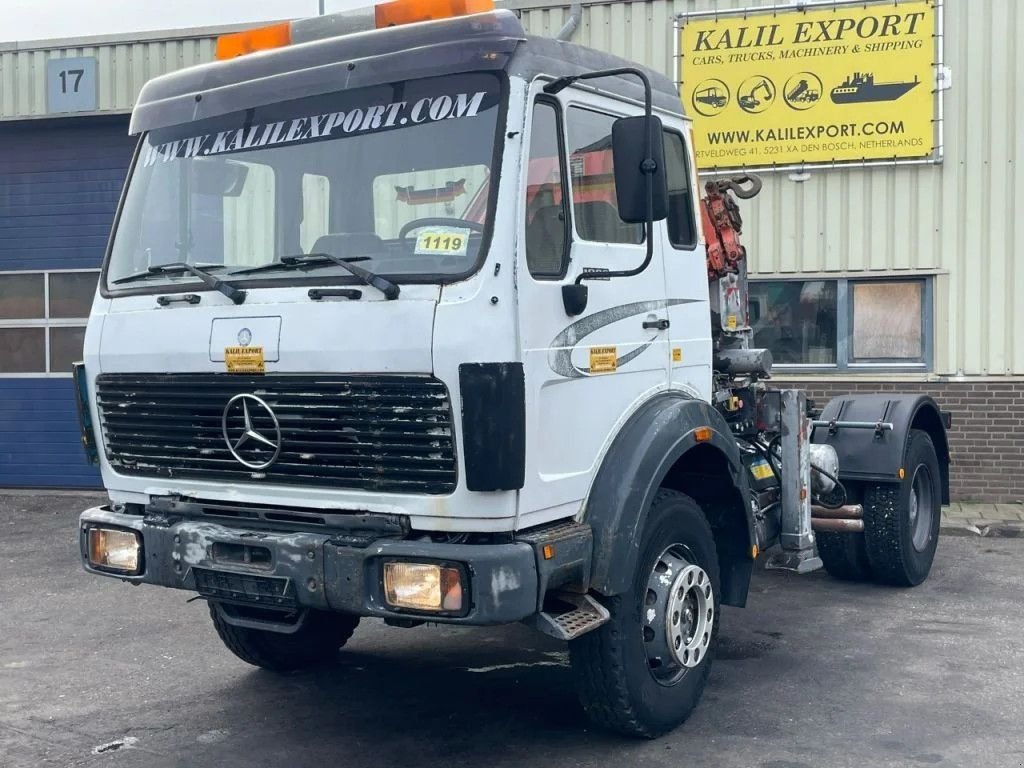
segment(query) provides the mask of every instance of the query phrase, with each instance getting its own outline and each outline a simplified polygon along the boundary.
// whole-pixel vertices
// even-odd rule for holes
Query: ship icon
[[[895,101],[920,84],[918,77],[913,82],[902,82],[880,83],[876,82],[873,74],[856,72],[846,78],[842,84],[832,89],[831,98],[834,103],[841,104]]]

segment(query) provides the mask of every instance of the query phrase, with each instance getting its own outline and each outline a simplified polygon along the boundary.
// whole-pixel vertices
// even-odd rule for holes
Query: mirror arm
[[[612,271],[584,267],[574,284],[579,285],[585,280],[635,276],[645,271],[652,261],[654,252],[654,228],[653,213],[654,191],[654,175],[657,169],[652,154],[652,133],[648,130],[645,137],[644,159],[640,168],[647,178],[646,258],[638,267],[632,270]],[[544,93],[556,94],[578,81],[627,75],[634,76],[641,80],[645,95],[645,116],[649,119],[653,117],[653,93],[649,78],[642,70],[630,67],[605,70],[559,78],[544,86]]]

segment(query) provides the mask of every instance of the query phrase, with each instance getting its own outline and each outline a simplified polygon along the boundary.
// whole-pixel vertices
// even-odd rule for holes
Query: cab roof
[[[508,10],[498,11],[355,33],[287,46],[180,70],[149,81],[142,90],[132,115],[130,130],[133,134],[304,97],[404,80],[473,71],[503,71],[529,81],[542,74],[556,78],[628,66],[642,69],[651,80],[655,108],[682,116],[682,106],[674,83],[664,75],[612,55],[563,41],[527,35],[517,17]],[[643,99],[642,87],[634,78],[614,77],[591,83],[607,93],[638,101]]]

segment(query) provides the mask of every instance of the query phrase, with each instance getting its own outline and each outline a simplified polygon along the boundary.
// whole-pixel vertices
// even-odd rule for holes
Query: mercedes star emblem
[[[250,329],[244,326],[238,333],[237,338],[239,345],[244,347],[249,346],[252,340],[252,333]]]
[[[273,465],[280,455],[282,447],[282,435],[280,425],[276,415],[268,404],[261,398],[251,394],[238,394],[230,399],[224,409],[222,417],[222,430],[224,439],[231,453],[238,462],[253,470],[264,470]],[[262,432],[255,427],[253,420],[254,415],[269,417],[273,429]],[[229,421],[238,414],[242,417],[241,429],[237,423],[229,426]],[[268,450],[273,452],[268,459],[262,458]]]

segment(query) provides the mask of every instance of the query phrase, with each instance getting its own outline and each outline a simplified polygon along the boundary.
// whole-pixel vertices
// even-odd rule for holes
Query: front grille
[[[201,595],[208,598],[234,600],[276,607],[294,608],[298,605],[291,582],[285,578],[260,576],[192,567],[192,573],[195,579],[196,591]]]
[[[97,379],[97,399],[106,454],[114,470],[126,475],[301,485],[384,492],[443,494],[455,490],[456,466],[450,397],[444,384],[431,376],[327,376],[299,375],[242,376],[225,374],[101,374]],[[237,446],[246,429],[242,400],[227,408],[236,395],[253,395],[272,410],[273,416],[255,399],[243,398],[253,432],[272,443],[280,443],[280,453],[268,468],[247,467],[232,454],[223,429],[243,460],[257,466],[272,459],[276,448],[254,437]]]

